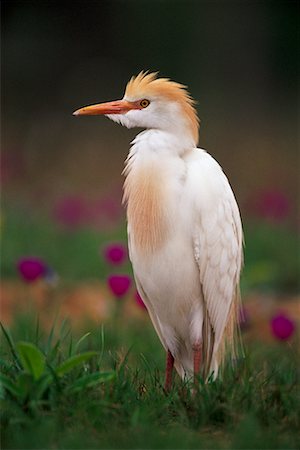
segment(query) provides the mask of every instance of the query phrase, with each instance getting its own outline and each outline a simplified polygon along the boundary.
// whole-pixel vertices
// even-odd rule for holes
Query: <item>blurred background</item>
[[[104,118],[92,117],[79,119],[72,116],[72,111],[87,104],[121,98],[129,78],[142,70],[156,71],[186,85],[196,101],[201,123],[199,146],[209,151],[220,163],[229,178],[239,203],[245,229],[245,267],[242,283],[242,292],[250,315],[259,308],[270,334],[269,320],[280,311],[294,321],[299,313],[298,295],[299,291],[299,201],[297,137],[297,2],[291,1],[120,1],[25,1],[3,0],[2,5],[2,146],[1,159],[2,189],[2,278],[3,316],[8,323],[29,295],[44,307],[50,297],[59,299],[67,314],[82,314],[83,305],[90,305],[90,316],[97,319],[106,312],[98,305],[110,295],[110,284],[105,280],[112,274],[131,274],[128,261],[116,266],[105,256],[108,244],[123,245],[126,240],[125,214],[121,205],[122,169],[130,144],[137,131],[125,129]],[[28,260],[38,275],[25,275],[20,263]]]

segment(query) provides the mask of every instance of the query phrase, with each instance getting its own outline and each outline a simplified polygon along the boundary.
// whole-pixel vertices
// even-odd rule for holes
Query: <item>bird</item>
[[[197,148],[200,123],[194,101],[185,85],[159,76],[157,72],[142,71],[128,81],[123,99],[83,107],[74,112],[74,116],[91,115],[103,115],[128,128],[138,127],[143,129],[132,142],[124,167],[123,201],[126,207],[129,255],[138,292],[146,306],[154,328],[166,352],[165,390],[170,391],[173,385],[174,367],[182,379],[190,379],[199,384],[200,377],[205,380],[216,379],[228,356],[235,362],[240,347],[239,316],[241,301],[239,284],[243,261],[243,232],[239,208],[230,184],[220,165],[205,149]]]

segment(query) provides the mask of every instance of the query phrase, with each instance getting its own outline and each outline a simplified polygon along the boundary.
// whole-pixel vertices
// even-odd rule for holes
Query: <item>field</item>
[[[48,333],[44,333],[29,316],[16,321],[2,347],[1,361],[3,372],[2,409],[2,447],[7,448],[203,448],[254,448],[299,448],[299,385],[297,377],[299,355],[295,346],[285,345],[262,346],[246,344],[246,356],[237,361],[235,371],[228,365],[221,379],[204,385],[200,379],[199,389],[192,393],[188,383],[183,383],[176,376],[174,387],[168,396],[163,389],[163,352],[150,326],[144,321],[123,321],[116,319],[98,327],[87,327],[88,335],[76,337],[66,322],[58,324]]]
[[[181,382],[177,377],[172,392],[167,396],[163,389],[163,352],[152,330],[145,322],[125,322],[115,321],[93,329],[87,326],[88,334],[81,338],[75,337],[67,323],[57,324],[57,329],[45,334],[29,317],[17,320],[11,332],[11,337],[2,348],[1,364],[3,369],[2,412],[2,448],[229,448],[255,448],[299,448],[299,386],[297,378],[299,356],[295,346],[268,346],[247,345],[245,358],[239,359],[235,371],[228,365],[221,379],[205,385],[201,382],[198,390],[192,394],[187,383]]]
[[[115,230],[98,233],[92,230],[65,230],[53,227],[50,223],[7,212],[3,227],[4,240],[2,272],[5,276],[3,292],[3,320],[1,354],[1,430],[2,448],[79,448],[175,448],[282,449],[299,448],[299,352],[294,329],[290,339],[278,339],[270,333],[269,318],[282,308],[297,320],[297,302],[288,301],[286,297],[278,303],[271,302],[271,310],[265,316],[265,323],[256,319],[255,315],[263,316],[263,308],[259,311],[257,302],[246,301],[246,322],[243,326],[244,352],[236,362],[234,368],[228,363],[221,378],[206,384],[200,379],[199,388],[192,390],[189,381],[184,382],[175,377],[173,389],[168,396],[164,391],[164,352],[149,321],[146,310],[134,302],[134,287],[125,293],[114,297],[106,285],[105,277],[123,273],[130,279],[130,268],[126,255],[121,267],[102,256],[106,243],[124,240],[124,231]],[[242,284],[246,299],[255,291],[255,298],[260,298],[257,289],[266,296],[275,297],[276,290],[291,289],[288,298],[295,298],[294,291],[297,282],[295,261],[287,259],[291,266],[279,273],[276,264],[261,260],[254,247],[260,248],[262,244],[270,249],[260,249],[261,253],[270,254],[273,241],[282,242],[282,246],[273,247],[274,260],[279,266],[296,244],[296,236],[280,227],[268,228],[268,233],[263,226],[249,230],[251,243],[246,251],[247,266]],[[18,257],[28,254],[41,254],[51,267],[42,279],[21,281],[16,265]],[[99,291],[99,302],[104,308],[96,310],[95,300],[81,284],[93,286],[98,275],[99,282],[93,290]],[[94,278],[86,280],[87,274]]]

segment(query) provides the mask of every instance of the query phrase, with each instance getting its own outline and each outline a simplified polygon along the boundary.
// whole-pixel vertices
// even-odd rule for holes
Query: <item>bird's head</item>
[[[166,78],[157,78],[157,73],[140,72],[136,77],[132,77],[127,85],[123,99],[109,102],[92,105],[78,109],[72,114],[77,115],[105,115],[109,118],[129,128],[138,127],[163,130],[175,134],[186,134],[190,135],[192,141],[196,146],[198,139],[199,120],[194,105],[194,101],[186,90],[186,86],[172,81]]]

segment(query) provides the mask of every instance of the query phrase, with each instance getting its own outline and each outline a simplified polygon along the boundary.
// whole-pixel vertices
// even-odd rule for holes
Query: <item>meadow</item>
[[[246,265],[242,282],[246,321],[242,324],[244,348],[234,366],[228,361],[221,377],[206,384],[199,378],[199,388],[192,390],[189,380],[182,381],[175,375],[172,391],[168,394],[163,390],[165,355],[142,304],[137,302],[130,266],[126,253],[124,225],[97,229],[53,222],[7,209],[3,222],[2,279],[18,287],[11,306],[5,301],[3,309],[11,307],[10,314],[5,311],[1,334],[1,432],[2,448],[21,449],[165,448],[184,449],[299,449],[299,349],[297,345],[297,329],[299,317],[279,315],[287,309],[287,297],[295,298],[297,287],[297,235],[284,224],[253,223],[246,231]],[[104,316],[93,313],[85,317],[84,306],[86,299],[82,296],[82,319],[79,326],[72,321],[72,313],[62,314],[65,290],[96,279],[104,286],[104,292],[98,300],[109,305]],[[246,302],[252,292],[259,292],[277,298],[280,292],[285,292],[284,299],[275,305],[267,317],[266,330],[261,335],[255,320],[256,309]],[[19,260],[32,262],[32,255],[39,256],[40,272],[26,272]],[[275,313],[280,323],[278,329],[271,320]],[[121,275],[125,284],[112,283]],[[36,292],[42,292],[43,296],[35,298]]]
[[[23,318],[16,321],[10,332],[6,331],[1,353],[2,381],[1,402],[2,436],[2,448],[67,448],[71,449],[104,448],[149,448],[276,449],[299,448],[299,381],[297,376],[299,356],[297,346],[281,345],[264,346],[247,343],[245,357],[237,361],[234,371],[228,363],[221,378],[205,385],[200,378],[199,388],[193,393],[188,382],[184,383],[176,377],[172,391],[167,395],[163,388],[163,351],[150,326],[144,322],[130,321],[112,321],[100,327],[87,327],[88,332],[80,337],[74,336],[66,321],[58,325],[46,335],[31,317]]]

